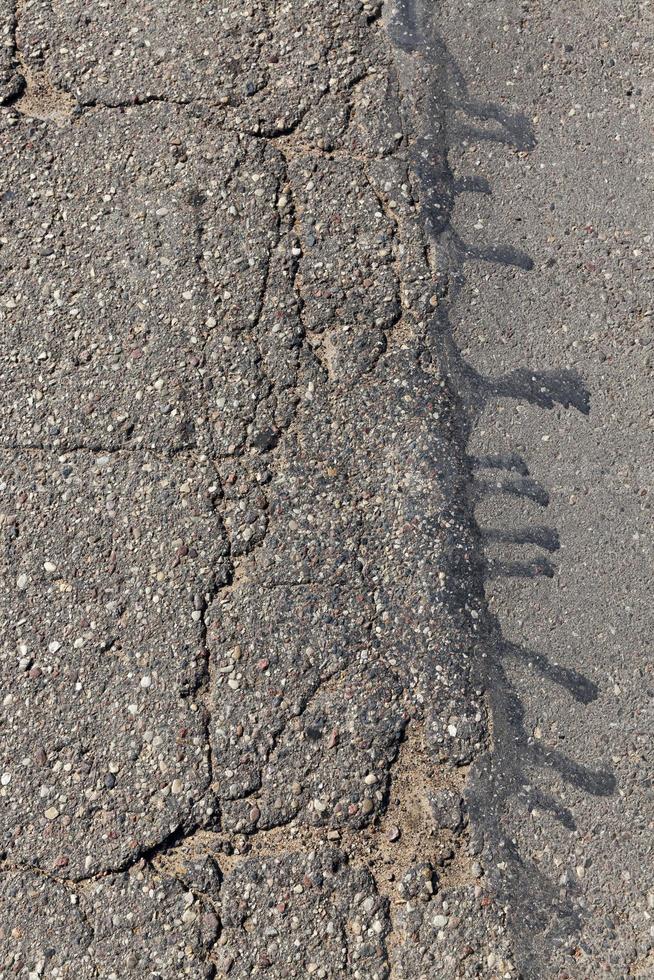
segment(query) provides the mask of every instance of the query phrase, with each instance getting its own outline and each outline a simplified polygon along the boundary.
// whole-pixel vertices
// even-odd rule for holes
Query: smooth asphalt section
[[[487,603],[479,661],[493,714],[494,750],[480,768],[484,793],[469,801],[483,832],[493,838],[519,963],[526,975],[542,977],[654,977],[652,734],[652,331],[652,11],[648,4],[585,3],[401,3],[405,50],[433,62],[434,94],[412,87],[432,143],[422,158],[423,210],[444,271],[441,313],[433,329],[460,401],[461,434],[470,460],[470,502],[479,534],[479,573]]]

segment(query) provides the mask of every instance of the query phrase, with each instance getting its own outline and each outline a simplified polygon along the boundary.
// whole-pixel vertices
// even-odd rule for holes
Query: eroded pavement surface
[[[488,191],[485,175],[456,172],[456,152],[488,139],[509,159],[529,160],[534,132],[513,96],[479,101],[445,44],[448,10],[429,3],[341,0],[213,5],[203,2],[101,4],[0,0],[0,277],[1,767],[0,977],[319,977],[390,978],[647,976],[653,967],[646,881],[625,884],[625,915],[585,901],[586,869],[574,807],[619,805],[609,746],[575,753],[530,725],[528,701],[504,666],[522,652],[504,638],[484,586],[491,570],[475,515],[481,470],[510,472],[513,500],[545,503],[514,448],[473,456],[475,424],[490,398],[586,416],[589,395],[575,370],[539,371],[527,364],[490,381],[465,362],[451,324],[468,262],[528,271],[533,265],[517,234],[501,246],[464,241],[452,223],[456,195]],[[602,682],[572,665],[533,651],[526,659],[576,704],[596,701]],[[538,527],[527,540],[551,553],[554,532]],[[533,821],[546,814],[545,843],[534,846]],[[484,274],[471,277],[483,304]],[[505,4],[509,24],[521,5]]]

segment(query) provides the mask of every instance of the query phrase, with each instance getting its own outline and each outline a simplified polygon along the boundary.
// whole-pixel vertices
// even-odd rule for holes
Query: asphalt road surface
[[[651,601],[653,18],[651,3],[374,0],[124,3],[0,0],[0,670],[0,978],[358,978],[362,980],[654,977]]]

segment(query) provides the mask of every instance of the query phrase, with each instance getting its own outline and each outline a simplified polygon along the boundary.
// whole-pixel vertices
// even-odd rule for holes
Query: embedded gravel
[[[629,673],[614,671],[601,634],[602,669],[550,648],[546,633],[575,635],[574,614],[587,624],[582,591],[567,583],[566,614],[554,608],[558,530],[528,522],[564,488],[571,504],[586,494],[583,464],[569,477],[531,416],[552,408],[570,461],[591,405],[578,326],[599,301],[585,271],[602,266],[625,346],[630,311],[650,317],[641,262],[648,236],[603,227],[593,248],[569,248],[587,215],[575,204],[573,227],[558,227],[559,195],[580,157],[592,183],[613,156],[604,127],[580,145],[578,87],[591,99],[592,84],[571,64],[573,24],[592,36],[588,15],[540,11],[540,5],[366,0],[225,4],[0,0],[0,733],[0,977],[358,978],[362,980],[647,976],[652,972],[652,896],[646,892],[648,801],[636,774],[645,752],[644,698]],[[597,15],[608,22],[598,48],[644,74],[639,6],[625,0],[618,13],[596,0]],[[620,456],[613,403],[628,372],[626,359],[604,385],[596,432],[611,418],[609,445]],[[548,326],[561,297],[549,271],[561,260],[571,285],[559,334]],[[544,586],[534,607],[505,582],[536,579]],[[524,458],[535,443],[551,484],[536,483]],[[618,288],[626,248],[638,259],[628,288]],[[497,420],[528,417],[521,443]],[[639,420],[628,415],[634,454],[644,448]],[[647,211],[640,183],[622,196]],[[613,711],[606,684],[633,712]],[[588,205],[588,237],[604,218]],[[560,520],[586,555],[582,530]],[[584,518],[607,528],[599,503]],[[575,335],[560,357],[552,336]],[[565,175],[552,179],[556,153],[565,161]],[[533,82],[538,63],[553,81]],[[525,543],[548,553],[525,557]],[[614,541],[603,565],[616,564]]]

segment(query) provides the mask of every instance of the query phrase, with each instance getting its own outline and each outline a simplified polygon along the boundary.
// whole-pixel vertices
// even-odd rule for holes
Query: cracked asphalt
[[[649,3],[426,0],[250,0],[242,4],[0,0],[0,673],[0,978],[356,978],[368,980],[654,977],[651,613],[652,348],[652,11]]]

